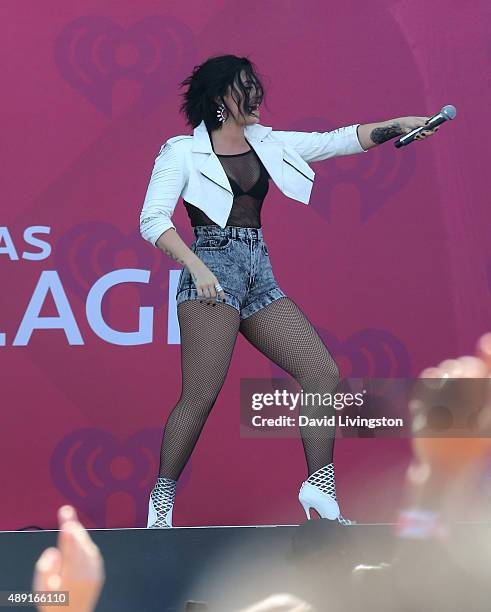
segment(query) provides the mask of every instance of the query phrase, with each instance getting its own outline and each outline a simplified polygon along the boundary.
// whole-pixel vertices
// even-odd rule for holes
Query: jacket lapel
[[[271,177],[280,190],[283,190],[283,157],[284,145],[280,142],[271,140],[263,141],[273,128],[257,124],[244,127],[244,134],[246,139],[255,151]],[[220,161],[213,151],[209,135],[203,120],[194,130],[192,152],[199,155],[197,162],[197,167],[202,174],[234,195],[226,174]]]

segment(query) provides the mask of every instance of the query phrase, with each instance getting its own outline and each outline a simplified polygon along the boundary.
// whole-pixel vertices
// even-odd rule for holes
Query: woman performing
[[[211,58],[198,67],[180,85],[188,85],[181,108],[194,132],[168,139],[156,158],[140,217],[140,231],[143,238],[183,265],[176,294],[181,343],[182,389],[180,398],[169,416],[164,429],[158,478],[149,498],[148,528],[171,528],[176,483],[191,454],[224,382],[238,332],[260,351],[294,378],[306,393],[333,393],[339,381],[338,366],[313,326],[296,303],[282,291],[275,280],[262,230],[260,214],[271,178],[285,196],[308,204],[315,174],[307,163],[362,152],[424,124],[429,117],[403,117],[379,123],[357,124],[323,133],[313,132],[276,131],[259,123],[259,108],[264,96],[264,89],[255,67],[249,58],[226,55]],[[307,466],[307,476],[300,489],[299,499],[309,519],[311,507],[323,518],[350,524],[349,520],[342,517],[336,496],[333,459],[335,428],[302,426],[300,430]],[[177,233],[170,218],[181,195],[193,228],[195,240],[189,248]],[[324,417],[326,406],[307,406],[300,407],[300,413],[312,418]],[[435,132],[437,128],[420,135],[420,139]]]

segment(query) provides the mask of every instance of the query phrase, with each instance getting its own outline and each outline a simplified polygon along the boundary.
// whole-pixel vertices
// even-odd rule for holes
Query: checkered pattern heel
[[[302,484],[299,495],[299,500],[305,511],[308,519],[310,519],[310,509],[314,508],[322,518],[327,518],[331,520],[336,520],[343,525],[352,525],[356,522],[342,516],[340,512],[336,494],[334,470],[334,465],[331,463],[315,472]]]
[[[167,478],[159,477],[150,495],[147,527],[152,528],[172,528],[172,513],[174,501],[176,485],[176,481]]]

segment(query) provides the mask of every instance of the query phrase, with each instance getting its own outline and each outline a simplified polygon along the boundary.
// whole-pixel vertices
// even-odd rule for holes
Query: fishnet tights
[[[339,381],[339,370],[334,360],[315,329],[294,301],[286,296],[273,302],[242,322],[241,331],[247,339],[265,355],[293,377],[299,384],[305,393],[333,393]],[[335,428],[304,426],[300,429],[309,475],[332,462]],[[334,409],[316,403],[312,405],[302,405],[299,413],[313,419],[334,414]]]
[[[294,378],[305,392],[333,393],[339,380],[339,372],[336,364],[315,329],[297,305],[288,296],[276,300],[241,322],[237,309],[220,301],[213,305],[213,300],[187,300],[179,304],[177,309],[181,336],[182,393],[166,424],[162,442],[159,475],[177,481],[191,454],[224,382],[236,340],[239,331],[260,351]],[[334,438],[334,428],[304,426],[300,428],[309,475],[332,462]],[[332,414],[333,410],[321,405],[302,406],[301,413],[313,419]]]

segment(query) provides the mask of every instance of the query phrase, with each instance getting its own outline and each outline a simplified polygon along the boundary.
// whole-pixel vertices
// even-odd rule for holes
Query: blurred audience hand
[[[313,609],[310,604],[290,594],[274,594],[261,601],[256,603],[251,606],[237,612],[313,612]]]
[[[68,591],[69,605],[67,609],[71,612],[92,612],[95,608],[99,595],[105,580],[104,562],[99,549],[78,519],[75,509],[68,504],[58,509],[58,521],[60,528],[58,539],[58,547],[50,547],[44,550],[35,565],[32,588],[36,591]],[[38,612],[52,612],[52,606],[37,605]]]
[[[465,520],[474,509],[474,504],[469,503],[470,491],[491,449],[491,333],[486,333],[477,340],[475,355],[466,355],[441,361],[438,365],[424,369],[419,376],[410,405],[413,421],[413,433],[412,444],[414,457],[408,469],[405,508],[399,515],[397,532],[400,537],[420,538],[433,537],[446,539],[449,533],[443,525],[442,518]]]
[[[477,340],[476,355],[466,355],[451,359],[445,359],[435,367],[427,368],[420,373],[419,395],[412,406],[417,427],[413,441],[414,452],[421,462],[427,462],[440,469],[445,469],[453,475],[482,457],[491,445],[491,439],[488,434],[491,422],[491,333],[486,333]],[[440,437],[433,438],[430,433],[434,426],[438,432],[439,420],[442,427]],[[459,417],[462,421],[456,429],[452,428],[452,418],[458,423]],[[448,436],[444,435],[446,422],[450,418]]]

